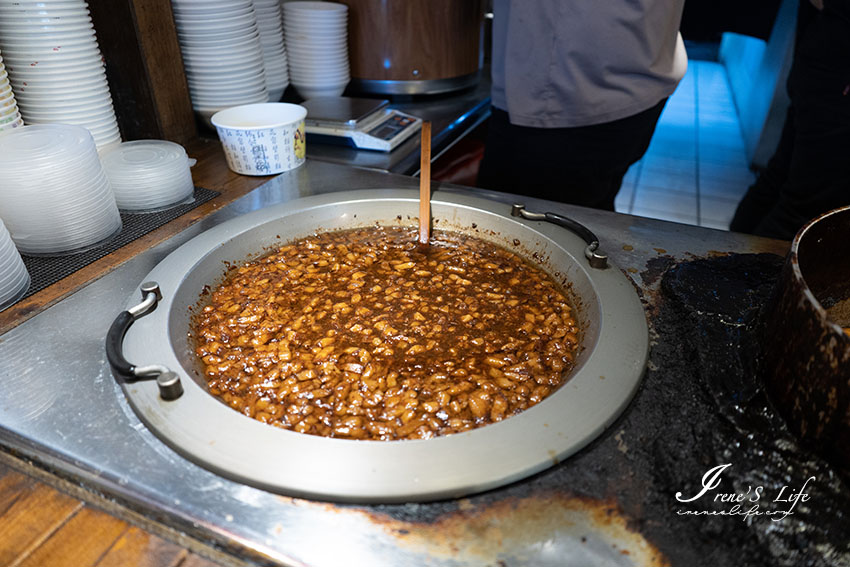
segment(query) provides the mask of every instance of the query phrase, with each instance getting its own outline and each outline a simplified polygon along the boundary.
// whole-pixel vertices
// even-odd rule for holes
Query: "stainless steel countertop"
[[[592,521],[577,516],[524,536],[504,534],[497,549],[482,549],[474,544],[482,534],[471,530],[446,551],[411,529],[393,531],[367,507],[344,506],[282,497],[226,480],[187,461],[153,436],[132,412],[112,376],[104,354],[104,338],[109,325],[152,268],[170,252],[200,232],[243,213],[309,195],[345,190],[379,188],[416,188],[416,179],[310,160],[303,167],[281,175],[172,238],[139,255],[0,337],[0,446],[69,477],[147,515],[226,548],[237,556],[250,550],[282,564],[319,566],[490,565],[504,558],[508,564],[523,563],[530,557],[541,565],[563,565],[572,559],[586,565],[600,556],[607,565],[633,565],[640,560],[633,554],[588,556],[587,538],[595,534]],[[529,209],[556,212],[570,216],[595,230],[612,261],[627,273],[652,307],[652,287],[637,274],[662,253],[679,260],[725,252],[777,251],[776,241],[540,201],[524,199]],[[508,205],[515,200],[510,195],[478,192]],[[463,191],[467,189],[435,184],[435,191]],[[406,505],[412,513],[429,505]]]
[[[459,92],[435,95],[397,96],[391,99],[390,107],[432,122],[432,162],[466,134],[490,116],[490,81],[487,73],[482,73],[482,77],[477,86]],[[407,175],[417,175],[419,170],[419,135],[414,135],[391,152],[360,150],[340,145],[322,144],[310,141],[307,146],[307,154],[311,159]]]

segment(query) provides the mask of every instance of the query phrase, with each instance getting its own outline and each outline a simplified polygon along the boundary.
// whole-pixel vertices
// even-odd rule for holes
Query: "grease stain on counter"
[[[558,564],[629,566],[670,566],[669,561],[656,547],[631,528],[632,521],[623,514],[614,503],[557,493],[504,500],[493,503],[477,505],[473,499],[464,499],[462,507],[431,522],[407,522],[377,514],[370,514],[372,520],[397,539],[399,545],[438,560],[451,560],[474,564],[528,564],[538,562],[545,557],[558,557]]]

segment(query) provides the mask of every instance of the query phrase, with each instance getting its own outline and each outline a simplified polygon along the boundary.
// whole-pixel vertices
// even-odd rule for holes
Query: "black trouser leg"
[[[786,117],[779,144],[764,170],[759,173],[757,179],[750,187],[738,205],[734,216],[730,224],[730,230],[738,232],[751,233],[767,214],[779,198],[780,191],[788,176],[792,153],[794,134],[793,108],[789,108]]]
[[[847,58],[850,47],[850,23],[825,10],[817,14],[801,35],[788,83],[791,104],[780,144],[766,171],[749,191],[738,208],[730,228],[762,236],[789,239],[809,220],[831,209],[850,204],[850,65]]]
[[[479,187],[602,209],[614,210],[614,200],[628,168],[642,157],[649,145],[656,125],[667,99],[648,110],[621,120],[591,126],[571,128],[533,128],[511,125],[506,112],[494,108],[490,121],[487,141],[477,183]]]

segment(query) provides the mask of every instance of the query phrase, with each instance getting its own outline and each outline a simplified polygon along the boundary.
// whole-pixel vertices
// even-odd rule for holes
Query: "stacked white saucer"
[[[110,184],[102,167],[92,135],[82,126],[59,124],[41,124],[24,126],[0,135],[0,216],[4,221],[19,251],[31,255],[59,255],[83,250],[98,244],[118,233],[123,226]]]
[[[347,35],[348,5],[322,1],[295,1],[283,3],[284,30],[291,82],[301,96],[306,99],[324,96],[340,96],[350,80]]]
[[[162,140],[139,140],[116,145],[101,154],[101,162],[112,187],[119,209],[131,211],[151,211],[166,208],[189,199],[194,194],[194,186],[190,169],[190,161],[183,147],[173,142]]]
[[[19,252],[16,248],[5,225],[0,219],[0,311],[14,303],[25,294],[30,284],[30,277]]]
[[[99,149],[120,141],[120,135],[107,82],[103,60],[96,38],[86,2],[82,0],[0,0],[0,45],[10,80],[23,120],[28,124],[60,123],[81,125],[90,130]]]
[[[17,103],[8,78],[8,73],[5,69],[2,57],[0,55],[0,132],[23,126],[23,120],[18,108]]]
[[[267,86],[269,93],[269,102],[278,102],[289,84],[288,64],[283,32],[281,8],[278,0],[254,0],[254,7],[256,12],[265,69]]]
[[[267,102],[268,98],[262,51],[256,15],[251,0],[172,0],[172,6],[192,102],[194,110],[207,120],[218,110],[241,104]]]

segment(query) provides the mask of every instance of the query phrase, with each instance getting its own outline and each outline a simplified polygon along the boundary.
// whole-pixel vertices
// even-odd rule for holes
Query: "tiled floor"
[[[755,177],[749,169],[735,107],[722,63],[691,60],[685,76],[664,109],[647,153],[628,171],[616,200],[616,211],[625,213],[726,230],[738,202]]]

